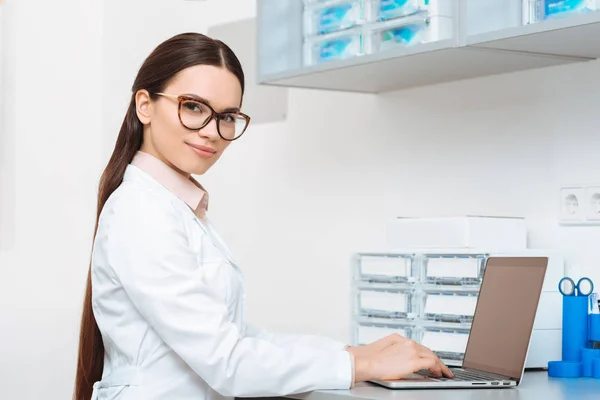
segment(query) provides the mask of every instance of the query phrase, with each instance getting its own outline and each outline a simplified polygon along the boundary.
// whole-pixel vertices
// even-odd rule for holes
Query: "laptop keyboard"
[[[446,381],[450,380],[457,381],[491,381],[504,380],[501,378],[496,376],[488,375],[471,370],[468,371],[461,368],[451,368],[452,373],[454,374],[454,378],[439,377],[432,374],[427,370],[422,370],[415,373],[426,377],[435,379],[439,381]]]

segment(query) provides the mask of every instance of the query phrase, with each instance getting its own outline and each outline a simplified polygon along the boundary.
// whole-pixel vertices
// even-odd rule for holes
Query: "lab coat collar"
[[[157,158],[145,152],[139,151],[135,154],[131,164],[140,169],[149,175],[189,206],[199,218],[204,218],[208,207],[208,193],[191,175],[189,178],[170,167]]]

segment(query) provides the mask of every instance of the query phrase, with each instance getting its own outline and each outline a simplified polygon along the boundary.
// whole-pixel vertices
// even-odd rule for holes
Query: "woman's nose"
[[[219,137],[217,124],[217,120],[216,118],[212,118],[210,122],[205,126],[198,131],[199,136],[202,137],[209,139],[215,139]]]

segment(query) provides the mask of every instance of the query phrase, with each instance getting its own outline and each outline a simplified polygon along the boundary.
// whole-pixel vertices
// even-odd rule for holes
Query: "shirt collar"
[[[208,194],[204,188],[191,176],[189,178],[170,167],[156,157],[142,151],[138,151],[135,155],[131,163],[133,165],[145,172],[183,201],[191,208],[198,217],[202,218],[205,216],[208,206]]]

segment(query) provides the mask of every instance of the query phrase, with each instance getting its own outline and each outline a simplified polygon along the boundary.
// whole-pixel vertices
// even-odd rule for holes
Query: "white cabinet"
[[[574,11],[557,18],[539,12],[556,0],[416,0],[396,3],[413,4],[412,8],[396,17],[386,19],[381,16],[384,0],[335,0],[313,1],[306,6],[302,1],[257,0],[258,30],[258,77],[261,84],[374,93],[490,75],[591,60],[600,57],[600,11],[594,11],[592,6],[585,12]],[[425,8],[418,5],[427,3]]]

